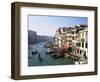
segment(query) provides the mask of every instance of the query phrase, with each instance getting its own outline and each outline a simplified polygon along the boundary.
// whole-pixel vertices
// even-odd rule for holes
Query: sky
[[[55,36],[54,35],[56,31],[59,27],[72,27],[76,25],[84,24],[88,24],[88,18],[86,17],[77,17],[63,16],[44,16],[34,15],[30,15],[29,18],[29,30],[36,31],[38,35]]]

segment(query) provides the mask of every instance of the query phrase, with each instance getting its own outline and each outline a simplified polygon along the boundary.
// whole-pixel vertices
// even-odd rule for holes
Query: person
[[[37,50],[31,52],[33,56],[34,55],[37,54]]]
[[[38,57],[40,62],[44,61],[43,60],[41,56],[40,57],[40,53],[39,52]]]
[[[32,52],[31,52],[33,56],[34,54],[33,50]]]

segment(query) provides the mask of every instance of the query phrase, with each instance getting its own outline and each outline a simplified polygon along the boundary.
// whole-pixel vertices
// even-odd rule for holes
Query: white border
[[[20,47],[20,75],[33,75],[48,74],[66,73],[85,72],[90,72],[94,71],[94,11],[83,10],[79,10],[65,9],[58,9],[42,8],[38,8],[34,7],[36,8],[28,7],[21,7],[20,12],[21,10],[20,17],[20,28],[21,26],[20,31],[21,35],[20,40],[20,44],[21,42]],[[37,15],[48,15],[63,16],[71,16],[84,17],[88,17],[88,64],[84,65],[67,65],[51,66],[38,66],[28,67],[28,60],[27,56],[28,58],[27,52],[28,54],[28,25],[27,16],[28,14]]]

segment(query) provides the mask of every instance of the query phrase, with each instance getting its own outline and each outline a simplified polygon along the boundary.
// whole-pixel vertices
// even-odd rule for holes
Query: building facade
[[[54,39],[56,46],[57,44],[59,48],[63,47],[66,43],[67,45],[66,41],[67,43],[67,28],[64,27],[62,28],[57,29],[56,33],[55,34],[55,41]]]
[[[88,60],[88,29],[86,25],[82,26],[81,25],[79,31],[78,35],[79,33],[79,38],[78,42],[76,46],[76,51],[77,49],[76,54],[80,56],[80,62],[78,63],[82,64],[86,64]]]
[[[72,51],[70,53],[72,54],[80,57],[80,61],[77,62],[80,64],[86,64],[87,63],[88,53],[87,55],[88,51],[87,47],[88,43],[87,44],[88,40],[88,32],[87,25],[77,25],[79,26],[69,27],[61,27],[58,29],[57,30],[55,34],[55,38],[54,41],[56,45],[58,45],[59,48],[62,48],[63,47],[67,49],[67,48],[71,47],[72,49]]]

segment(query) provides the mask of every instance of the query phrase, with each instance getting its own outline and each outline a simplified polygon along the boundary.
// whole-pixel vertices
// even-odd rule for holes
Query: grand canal
[[[29,45],[28,54],[28,66],[41,66],[54,65],[67,65],[74,64],[74,60],[73,62],[72,60],[67,58],[68,57],[64,57],[58,58],[56,59],[47,54],[46,53],[46,49],[44,47],[45,42],[40,42],[42,43],[38,43],[34,45]],[[32,55],[32,51],[34,51],[35,50],[40,54],[36,54]]]

